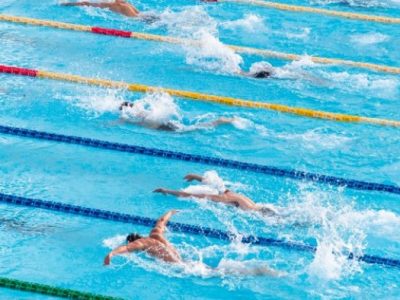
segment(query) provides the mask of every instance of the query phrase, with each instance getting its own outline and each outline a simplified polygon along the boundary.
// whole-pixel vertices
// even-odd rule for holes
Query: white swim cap
[[[209,186],[210,187],[215,189],[220,193],[222,193],[226,191],[226,188],[223,180],[219,177],[217,172],[213,170],[212,171],[208,171],[203,174],[203,178],[202,183]]]

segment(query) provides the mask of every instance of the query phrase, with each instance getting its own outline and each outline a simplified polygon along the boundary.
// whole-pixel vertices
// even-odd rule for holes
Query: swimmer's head
[[[264,61],[260,61],[262,62],[257,62],[251,65],[251,66],[248,73],[251,77],[256,78],[266,78],[270,77],[274,75],[275,71],[274,67],[269,63]]]
[[[261,205],[258,210],[262,216],[273,216],[278,214],[277,210],[271,205]]]
[[[256,78],[267,78],[271,76],[272,75],[271,72],[267,71],[263,71],[265,70],[261,71],[260,71],[250,75],[253,77]]]
[[[133,242],[138,239],[142,238],[142,236],[136,233],[133,233],[129,234],[126,238],[127,243],[129,243]]]
[[[132,109],[133,105],[133,104],[126,101],[125,101],[121,103],[119,107],[119,110],[123,110],[124,107],[131,107]]]

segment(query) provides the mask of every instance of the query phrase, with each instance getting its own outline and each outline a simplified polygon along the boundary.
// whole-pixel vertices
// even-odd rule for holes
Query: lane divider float
[[[70,144],[115,151],[164,158],[208,165],[258,173],[279,177],[325,184],[333,186],[346,187],[351,189],[369,191],[383,192],[400,195],[400,187],[386,184],[374,183],[351,179],[347,179],[338,177],[289,169],[279,168],[272,166],[256,164],[214,157],[198,155],[147,147],[118,143],[82,137],[51,133],[46,132],[0,125],[0,133],[14,136],[25,137],[41,140]]]
[[[46,20],[15,16],[0,14],[0,21],[10,22],[20,24],[24,24],[38,26],[42,26],[60,29],[89,32],[97,34],[127,38],[137,39],[151,41],[171,43],[176,44],[199,45],[199,42],[193,40],[169,36],[165,36],[153,34],[134,32],[122,30],[75,24],[69,23]],[[359,62],[349,60],[314,56],[310,56],[311,60],[316,63],[327,64],[342,65],[346,66],[366,69],[374,71],[395,74],[400,74],[400,67],[395,67],[371,63]],[[242,53],[292,61],[301,59],[304,55],[286,53],[277,51],[232,45],[225,45],[238,53]]]
[[[400,18],[364,14],[349,12],[326,9],[304,6],[286,4],[268,1],[258,0],[215,0],[215,2],[221,2],[236,3],[248,5],[260,6],[280,10],[301,13],[307,13],[318,14],[349,19],[365,21],[381,23],[390,24],[400,24]]]
[[[2,277],[0,277],[0,287],[28,292],[50,296],[53,296],[61,298],[85,300],[122,300],[122,298],[118,298],[114,297],[106,296],[85,292],[77,291],[70,289],[61,288],[48,285],[13,279]]]
[[[64,213],[78,215],[92,218],[132,224],[149,227],[153,227],[156,223],[156,219],[126,214],[104,210],[89,208],[76,205],[66,204],[52,201],[48,201],[37,199],[33,199],[0,193],[0,203],[12,204],[13,205],[37,208]],[[167,226],[171,230],[175,232],[191,234],[213,238],[225,241],[231,241],[239,238],[233,233],[224,231],[201,226],[187,224],[174,222],[169,222]],[[270,246],[282,248],[290,250],[295,250],[304,252],[315,253],[317,249],[316,247],[308,244],[265,237],[258,237],[251,235],[240,237],[242,243],[250,244],[260,246]],[[375,264],[390,267],[400,267],[400,262],[399,260],[370,255],[356,256],[350,252],[347,257],[350,259],[361,261],[370,264]]]
[[[259,102],[224,96],[220,96],[196,92],[158,87],[112,80],[91,78],[75,75],[16,67],[12,66],[0,65],[0,73],[42,78],[60,81],[64,81],[110,88],[126,89],[130,91],[144,93],[162,91],[174,96],[191,100],[215,103],[233,106],[270,110],[299,116],[317,119],[322,119],[340,122],[357,123],[361,123],[385,126],[400,127],[400,121],[387,119],[366,117],[346,114],[322,111],[299,107],[295,107],[279,104],[264,102]]]

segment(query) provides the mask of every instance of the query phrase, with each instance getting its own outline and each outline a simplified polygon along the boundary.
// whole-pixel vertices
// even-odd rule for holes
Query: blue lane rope
[[[132,145],[103,141],[95,139],[44,132],[33,130],[0,125],[0,133],[11,135],[58,142],[85,146],[90,147],[145,155],[204,164],[228,168],[255,172],[275,176],[326,184],[360,190],[386,192],[400,195],[400,187],[391,185],[367,182],[314,173],[310,173],[291,169],[283,169],[271,166],[255,164],[226,159],[184,153]]]
[[[0,202],[14,205],[44,209],[59,212],[78,215],[92,218],[101,219],[151,227],[155,226],[156,220],[150,218],[97,209],[62,203],[22,197],[0,193]],[[201,226],[173,222],[169,222],[168,227],[171,231],[199,235],[231,242],[235,237],[233,233]],[[288,249],[312,253],[316,253],[316,247],[308,244],[287,241],[279,239],[260,237],[249,235],[241,238],[241,242],[261,246],[273,246]],[[359,257],[350,252],[347,259],[353,259],[371,264],[375,264],[393,267],[400,267],[400,260],[393,259],[370,255],[366,255]]]

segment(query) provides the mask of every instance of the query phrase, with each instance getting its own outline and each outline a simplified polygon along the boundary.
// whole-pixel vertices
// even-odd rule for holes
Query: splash
[[[123,96],[123,92],[119,91],[120,90],[109,89],[104,92],[104,90],[90,89],[86,92],[91,92],[86,95],[82,95],[78,98],[67,95],[58,95],[62,98],[73,103],[77,106],[85,110],[90,114],[96,117],[108,112],[114,112],[118,111],[119,106],[124,100]]]
[[[261,33],[266,31],[266,26],[265,26],[263,18],[257,15],[251,14],[247,14],[241,19],[230,21],[225,21],[220,23],[219,26],[226,29],[233,30],[231,31],[243,30],[249,33],[255,33],[253,32]]]
[[[361,256],[365,247],[365,233],[360,225],[352,227],[347,226],[341,217],[343,214],[353,210],[352,205],[345,204],[342,199],[338,199],[337,203],[331,204],[327,193],[305,193],[307,209],[302,209],[302,213],[312,220],[314,225],[309,231],[310,236],[316,237],[317,243],[317,250],[313,260],[308,269],[308,273],[312,276],[325,280],[339,280],[340,278],[349,276],[357,272],[361,272],[361,267],[358,261],[348,259],[349,252]]]
[[[215,195],[220,194],[226,191],[228,187],[233,190],[245,190],[249,187],[239,182],[235,182],[227,181],[223,180],[215,170],[211,170],[205,172],[202,176],[203,179],[200,184],[195,185],[191,185],[183,190],[190,193],[199,194],[204,194]]]
[[[181,121],[182,117],[178,105],[174,101],[174,100],[169,94],[162,92],[158,92],[154,93],[148,93],[142,98],[133,102],[133,107],[127,107],[122,110],[121,117],[127,120],[131,120],[138,123],[144,123],[150,125],[148,126],[156,127],[172,122],[177,125],[182,125],[180,121]]]
[[[203,29],[201,29],[192,35],[198,44],[194,47],[190,45],[185,45],[186,57],[186,63],[193,65],[212,71],[222,73],[235,74],[240,73],[241,69],[240,65],[243,63],[242,57],[226,46],[215,36]]]
[[[192,33],[200,29],[204,29],[213,34],[217,34],[218,32],[217,28],[218,24],[213,18],[208,15],[208,14],[202,6],[191,6],[185,8],[180,11],[174,11],[167,9],[158,16],[160,16],[160,20],[156,22],[151,26],[156,27],[165,27],[169,34],[178,36],[186,38],[191,38]]]
[[[307,235],[315,238],[317,242],[317,249],[313,261],[307,268],[307,272],[311,277],[329,281],[330,280],[338,280],[356,273],[362,271],[360,263],[356,260],[349,260],[348,256],[350,252],[357,256],[362,256],[367,244],[366,240],[368,236],[375,235],[379,232],[386,235],[386,231],[390,222],[393,227],[399,220],[398,216],[387,212],[367,210],[361,211],[356,211],[354,203],[344,198],[341,191],[322,191],[302,185],[300,196],[289,200],[291,204],[287,209],[287,216],[285,222],[291,222],[294,224],[308,224],[308,231]],[[388,214],[392,216],[390,220],[386,218]],[[376,222],[371,222],[373,218],[377,218]]]
[[[252,121],[249,116],[249,118],[237,117],[235,117],[233,122],[232,125],[236,128],[240,130],[254,131],[254,130],[261,136],[268,136],[269,132],[267,128],[263,125],[258,124]]]
[[[123,235],[117,235],[113,237],[108,238],[103,240],[103,247],[110,248],[108,249],[113,249],[119,246],[125,242],[127,234]]]
[[[196,66],[206,70],[222,73],[227,73],[232,74],[240,72],[240,66],[243,62],[242,57],[222,43],[218,38],[218,23],[211,17],[207,13],[202,6],[194,6],[175,12],[168,9],[160,15],[160,20],[152,25],[155,27],[166,27],[169,34],[180,37],[195,40],[194,44],[190,43],[186,43],[183,47],[186,57],[187,64]]]
[[[222,178],[220,177],[219,176],[217,172],[213,170],[209,171],[206,171],[202,176],[203,180],[202,178],[201,184],[193,185],[191,185],[184,189],[184,191],[189,193],[198,194],[217,195],[224,192],[226,189],[225,184]]]
[[[224,192],[226,189],[225,184],[222,178],[220,177],[219,176],[217,172],[213,170],[209,171],[207,171],[203,174],[203,178],[202,183],[211,187],[215,189],[220,192]]]

